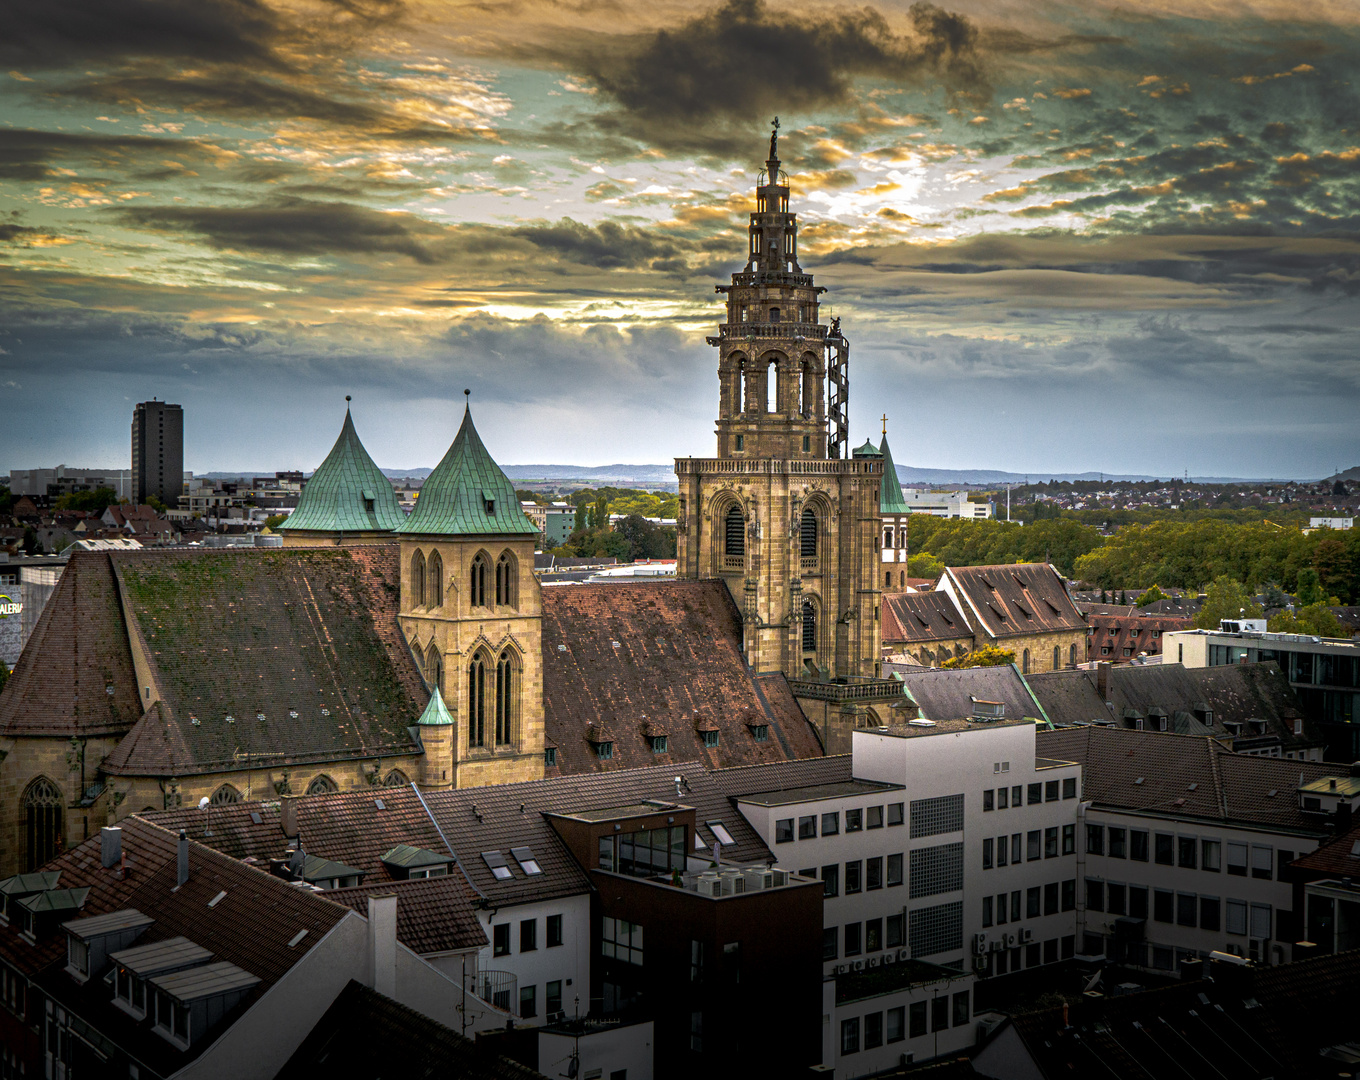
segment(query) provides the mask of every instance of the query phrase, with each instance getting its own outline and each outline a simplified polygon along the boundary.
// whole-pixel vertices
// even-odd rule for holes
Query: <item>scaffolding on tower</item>
[[[840,330],[840,317],[834,317],[826,340],[828,353],[828,457],[836,459],[848,456],[848,377],[849,343]]]

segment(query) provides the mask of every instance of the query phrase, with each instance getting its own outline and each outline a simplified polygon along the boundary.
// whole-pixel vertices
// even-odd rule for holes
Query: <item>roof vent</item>
[[[1144,777],[1140,776],[1133,781],[1134,785],[1142,785],[1145,781]]]
[[[924,718],[916,718],[907,721],[909,726],[925,728],[931,728],[937,726],[935,721]]]

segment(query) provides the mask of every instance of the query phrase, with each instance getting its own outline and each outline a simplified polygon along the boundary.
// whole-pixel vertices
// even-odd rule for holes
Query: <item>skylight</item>
[[[526,876],[538,875],[543,872],[532,851],[526,847],[511,848],[511,853],[520,865],[522,870]]]
[[[482,852],[481,856],[496,880],[508,880],[514,877],[504,856],[498,850],[489,852]]]
[[[727,829],[722,821],[705,822],[719,842],[725,845],[731,845],[735,844],[735,840]]]

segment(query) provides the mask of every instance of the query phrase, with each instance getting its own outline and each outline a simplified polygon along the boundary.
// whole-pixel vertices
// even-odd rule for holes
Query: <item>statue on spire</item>
[[[777,146],[778,130],[781,124],[777,115],[772,122],[772,130],[769,157],[772,161],[777,160]]]

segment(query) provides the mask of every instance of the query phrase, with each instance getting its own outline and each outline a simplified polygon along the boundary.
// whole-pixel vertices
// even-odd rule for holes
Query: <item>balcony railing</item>
[[[881,476],[883,467],[882,459],[862,458],[795,460],[743,458],[718,459],[676,458],[675,468],[678,475],[737,474],[779,475],[848,475]]]
[[[776,322],[725,323],[718,326],[720,340],[738,340],[751,338],[809,339],[819,341],[826,339],[829,328],[825,324],[788,321]]]
[[[794,696],[833,702],[857,700],[869,700],[876,701],[891,700],[904,697],[904,684],[895,680],[883,680],[877,679],[846,683],[789,679],[789,684]]]

